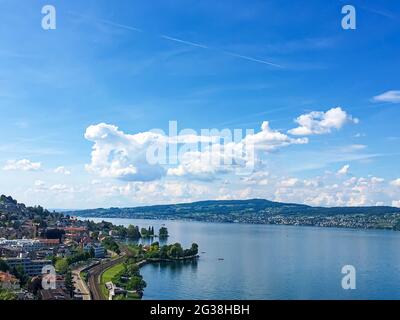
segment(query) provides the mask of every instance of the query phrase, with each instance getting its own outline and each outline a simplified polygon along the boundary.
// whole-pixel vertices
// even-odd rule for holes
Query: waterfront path
[[[75,288],[80,290],[81,294],[82,294],[83,300],[91,300],[91,297],[89,289],[86,284],[84,280],[82,279],[80,275],[81,271],[85,269],[87,267],[82,267],[71,271],[72,272],[73,280]]]

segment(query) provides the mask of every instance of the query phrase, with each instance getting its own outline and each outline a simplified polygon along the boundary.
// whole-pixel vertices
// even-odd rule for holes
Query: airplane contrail
[[[277,68],[285,68],[281,65],[264,60],[240,54],[234,52],[226,51],[222,49],[210,47],[206,45],[173,37],[163,34],[157,34],[157,37],[167,40],[199,48],[203,49],[212,50],[227,55],[241,59],[249,61],[263,64],[271,66]],[[141,29],[136,27],[118,23],[104,19],[90,17],[77,13],[69,11],[70,14],[84,18],[95,20],[102,23],[115,27],[137,32],[145,32]]]
[[[205,49],[209,49],[210,48],[204,45],[188,41],[186,41],[181,39],[175,38],[168,36],[164,35],[159,36],[164,39],[165,39],[181,43],[193,46],[198,47]]]
[[[278,64],[273,63],[266,61],[255,58],[250,57],[231,52],[224,51],[222,52],[228,55],[232,55],[231,56],[247,60],[260,63],[265,64],[279,68],[283,68],[283,66]]]

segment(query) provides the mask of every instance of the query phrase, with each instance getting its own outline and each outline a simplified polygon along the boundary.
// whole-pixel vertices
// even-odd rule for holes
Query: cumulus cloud
[[[247,133],[243,138],[239,139],[232,137],[226,141],[222,131],[218,133],[222,136],[215,135],[209,136],[197,135],[196,133],[186,134],[170,137],[162,133],[152,131],[135,134],[126,134],[113,125],[102,123],[88,127],[85,134],[85,138],[94,143],[91,155],[91,163],[85,166],[87,170],[98,174],[102,177],[106,177],[129,181],[150,181],[160,179],[165,175],[181,177],[185,176],[205,180],[213,179],[215,175],[240,170],[252,170],[257,160],[257,155],[261,153],[270,152],[280,148],[295,144],[308,144],[308,138],[292,138],[276,130],[271,129],[268,122],[263,122],[260,132],[254,133]],[[177,156],[176,163],[171,163],[170,159],[165,159],[165,162],[159,161],[152,161],[160,158],[160,154],[165,156],[171,148],[181,144],[187,144],[181,149],[176,148]]]
[[[397,179],[396,179],[390,182],[391,185],[396,187],[400,187],[400,178],[399,178]]]
[[[25,159],[21,159],[23,160],[9,160],[3,168],[3,170],[9,171],[13,170],[20,171],[36,171],[41,169],[41,163],[39,162],[33,162],[29,160]]]
[[[325,112],[316,111],[306,114],[299,116],[295,121],[299,126],[296,128],[289,130],[288,133],[293,135],[302,136],[317,134],[326,134],[331,132],[335,129],[337,130],[342,128],[346,123],[357,123],[360,121],[356,118],[354,118],[345,111],[340,107],[337,107],[329,110]]]
[[[54,169],[54,173],[55,173],[66,175],[70,175],[71,173],[70,171],[63,166],[59,166],[61,167],[56,167],[58,168]]]
[[[373,96],[373,101],[378,102],[398,103],[400,103],[400,90],[390,90],[374,97]]]
[[[238,175],[246,174],[250,174],[260,160],[260,155],[291,145],[308,143],[308,138],[292,138],[276,130],[271,129],[268,121],[264,121],[261,126],[261,130],[256,133],[249,133],[241,140],[237,142],[231,142],[224,145],[215,143],[205,150],[185,153],[180,160],[182,161],[177,167],[168,169],[167,174],[173,176],[186,176],[194,178],[211,179],[218,173],[220,174],[235,171]]]
[[[341,175],[345,175],[349,173],[350,165],[346,164],[348,165],[344,165],[341,169],[338,170],[337,174]]]
[[[395,207],[400,208],[400,200],[396,200],[392,201],[392,206]]]
[[[36,180],[34,183],[34,187],[38,190],[44,190],[46,187],[46,183],[44,181],[40,180]]]
[[[243,142],[250,145],[254,145],[257,150],[272,151],[278,148],[285,147],[294,144],[306,144],[309,142],[307,138],[299,138],[295,139],[288,136],[276,130],[271,129],[270,125],[268,121],[264,121],[262,124],[261,129],[258,133],[248,135],[244,138]]]
[[[56,184],[49,187],[50,192],[51,191],[59,193],[64,192],[68,192],[73,190],[73,188],[68,186],[64,184]]]
[[[397,199],[399,195],[384,179],[377,177],[352,177],[344,180],[340,175],[327,173],[326,175],[309,179],[304,181],[299,179],[295,184],[296,178],[292,178],[294,183],[282,183],[279,179],[274,183],[276,188],[272,188],[274,195],[273,199],[277,201],[288,202],[303,203],[314,206],[374,206],[378,204],[383,204],[390,205],[394,199]]]
[[[268,181],[269,174],[268,172],[262,171],[257,171],[250,175],[245,177],[242,177],[241,180],[242,181],[246,184],[255,185],[265,186],[269,184],[269,179]]]
[[[88,127],[85,134],[85,138],[94,143],[91,155],[91,163],[85,166],[87,170],[98,174],[102,177],[107,177],[130,181],[149,181],[161,178],[164,174],[164,169],[159,165],[153,165],[148,162],[146,158],[147,149],[151,146],[155,145],[165,138],[161,135],[156,133],[150,132],[139,133],[134,135],[126,134],[118,129],[116,126],[102,123],[96,125],[92,125]]]
[[[45,185],[45,182],[44,182],[40,180],[36,180],[34,183],[34,185],[39,187]]]
[[[280,188],[281,187],[283,187],[288,188],[293,187],[297,185],[299,185],[300,182],[299,179],[295,178],[291,178],[283,180],[279,183]]]

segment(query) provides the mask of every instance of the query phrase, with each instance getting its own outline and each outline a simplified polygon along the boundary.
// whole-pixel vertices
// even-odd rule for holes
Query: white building
[[[0,240],[0,247],[11,248],[18,249],[24,252],[31,252],[40,250],[43,246],[43,245],[39,240],[27,239],[21,239],[9,240],[2,238]]]

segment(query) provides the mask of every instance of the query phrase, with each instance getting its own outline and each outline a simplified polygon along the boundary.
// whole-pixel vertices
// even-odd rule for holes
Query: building
[[[42,245],[44,247],[49,247],[53,248],[59,245],[60,244],[60,240],[58,239],[39,239],[39,241]]]
[[[112,282],[107,282],[105,285],[109,292],[109,300],[113,300],[114,296],[118,295],[119,294],[125,294],[127,291],[123,289],[118,287]]]
[[[51,260],[32,260],[29,258],[17,257],[19,258],[5,258],[4,260],[8,265],[11,269],[18,266],[22,266],[23,269],[26,274],[31,277],[39,275],[41,275],[44,266],[52,265],[52,264]]]
[[[0,288],[2,289],[15,291],[20,289],[20,281],[14,276],[7,272],[0,272]]]
[[[56,278],[56,288],[59,288],[64,290],[66,289],[65,282],[65,278],[63,276],[57,275]]]
[[[68,239],[78,242],[80,242],[82,238],[87,237],[89,234],[87,228],[83,227],[66,227],[65,229],[64,227],[65,234],[65,238]]]
[[[98,244],[88,244],[84,246],[83,249],[86,252],[90,252],[93,248],[94,252],[94,257],[97,258],[104,258],[106,252],[104,247]]]
[[[22,252],[32,252],[40,250],[43,246],[43,244],[38,240],[28,239],[24,239],[8,240],[4,238],[0,239],[0,247],[11,248],[19,249]]]

